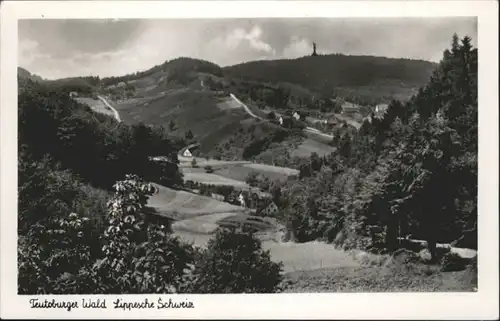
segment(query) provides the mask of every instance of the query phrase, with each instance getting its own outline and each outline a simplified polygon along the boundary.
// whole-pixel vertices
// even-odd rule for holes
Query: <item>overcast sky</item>
[[[182,56],[205,59],[224,66],[252,60],[265,59],[294,58],[310,54],[313,40],[317,43],[318,52],[326,54],[333,53],[398,57],[439,61],[445,48],[449,48],[454,31],[461,37],[468,35],[473,38],[473,45],[477,43],[477,23],[475,18],[387,18],[365,19],[351,18],[305,19],[245,19],[123,20],[19,20],[19,65],[45,78],[56,78],[87,75],[116,76],[147,69],[168,60]]]

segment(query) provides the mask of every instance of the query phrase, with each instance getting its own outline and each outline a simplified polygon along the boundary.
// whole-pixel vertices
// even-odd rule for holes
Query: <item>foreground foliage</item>
[[[145,208],[148,196],[155,192],[154,187],[134,175],[127,175],[125,180],[115,183],[115,195],[108,203],[108,216],[101,233],[97,236],[89,219],[75,213],[51,216],[28,228],[27,233],[20,238],[18,249],[19,261],[19,294],[81,294],[176,293],[180,292],[213,293],[274,292],[280,280],[281,266],[270,261],[269,253],[262,251],[260,242],[252,235],[233,232],[220,231],[210,243],[209,248],[205,251],[198,250],[171,235],[169,221],[146,214]]]

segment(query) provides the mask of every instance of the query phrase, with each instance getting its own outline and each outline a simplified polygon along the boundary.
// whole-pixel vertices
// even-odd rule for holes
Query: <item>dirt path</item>
[[[112,106],[109,103],[106,99],[101,96],[97,96],[103,103],[113,111],[115,117],[118,122],[122,122],[121,118],[117,110]]]
[[[244,109],[251,117],[256,118],[261,120],[265,120],[264,119],[256,115],[249,109],[247,105],[240,101],[235,95],[231,93],[230,95],[233,100],[234,100],[241,105]]]

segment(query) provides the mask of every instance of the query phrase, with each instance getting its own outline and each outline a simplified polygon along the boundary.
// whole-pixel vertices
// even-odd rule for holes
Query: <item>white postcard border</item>
[[[498,3],[494,1],[302,1],[110,1],[10,1],[1,3],[1,65],[0,118],[1,156],[0,171],[1,247],[0,312],[2,318],[80,318],[84,319],[103,318],[208,318],[230,319],[235,318],[255,319],[259,318],[356,319],[491,319],[498,318],[498,97]],[[475,293],[378,293],[243,295],[135,295],[87,296],[74,295],[54,296],[17,296],[17,173],[17,19],[150,18],[324,17],[399,17],[403,16],[423,17],[478,16],[479,78],[479,219],[479,291]],[[108,310],[80,309],[69,312],[61,309],[29,309],[29,298],[81,301],[83,297],[107,298]],[[120,298],[130,301],[156,300],[160,298],[182,301],[188,299],[194,303],[194,309],[155,309],[124,311],[113,309],[112,301]]]

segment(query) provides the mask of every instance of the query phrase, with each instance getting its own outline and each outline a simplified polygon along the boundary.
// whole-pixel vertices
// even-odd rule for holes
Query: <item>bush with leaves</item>
[[[221,229],[216,233],[214,238],[209,241],[207,249],[201,251],[200,258],[196,263],[194,272],[195,276],[191,291],[194,293],[269,293],[276,292],[278,284],[281,282],[282,278],[281,274],[282,264],[271,261],[269,251],[264,251],[261,246],[261,243],[252,233],[233,230]]]
[[[102,249],[104,257],[97,265],[99,279],[103,293],[175,293],[180,286],[184,270],[191,261],[191,250],[189,246],[181,244],[179,240],[169,235],[169,226],[161,225],[151,221],[144,212],[145,207],[148,196],[154,194],[154,188],[151,184],[147,184],[135,175],[127,175],[125,180],[115,183],[115,196],[109,203],[109,225],[103,237],[104,245]]]
[[[253,187],[257,186],[258,182],[259,182],[258,178],[259,174],[255,171],[251,171],[247,176],[245,180],[245,182],[249,185]]]
[[[440,264],[441,262],[441,271],[445,272],[460,271],[465,269],[470,265],[472,265],[473,260],[464,258],[462,258],[459,254],[451,252],[447,252],[442,258]],[[475,258],[476,262],[477,265],[477,258]]]
[[[91,269],[92,257],[98,248],[91,238],[93,228],[88,218],[81,217],[74,212],[65,217],[52,217],[39,221],[31,228],[27,235],[19,241],[18,250],[18,267],[19,271],[18,290],[20,294],[58,294],[81,293],[74,282],[79,274]]]
[[[56,216],[41,220],[30,228],[27,234],[20,238],[19,249],[19,292],[28,294],[45,293],[168,293],[178,292],[182,287],[185,271],[193,261],[193,251],[190,245],[183,244],[176,238],[170,235],[170,227],[146,215],[145,208],[147,197],[155,191],[151,184],[147,184],[135,175],[127,175],[126,179],[115,184],[115,194],[108,204],[108,221],[101,239],[95,237],[90,220],[73,213],[66,217]]]

